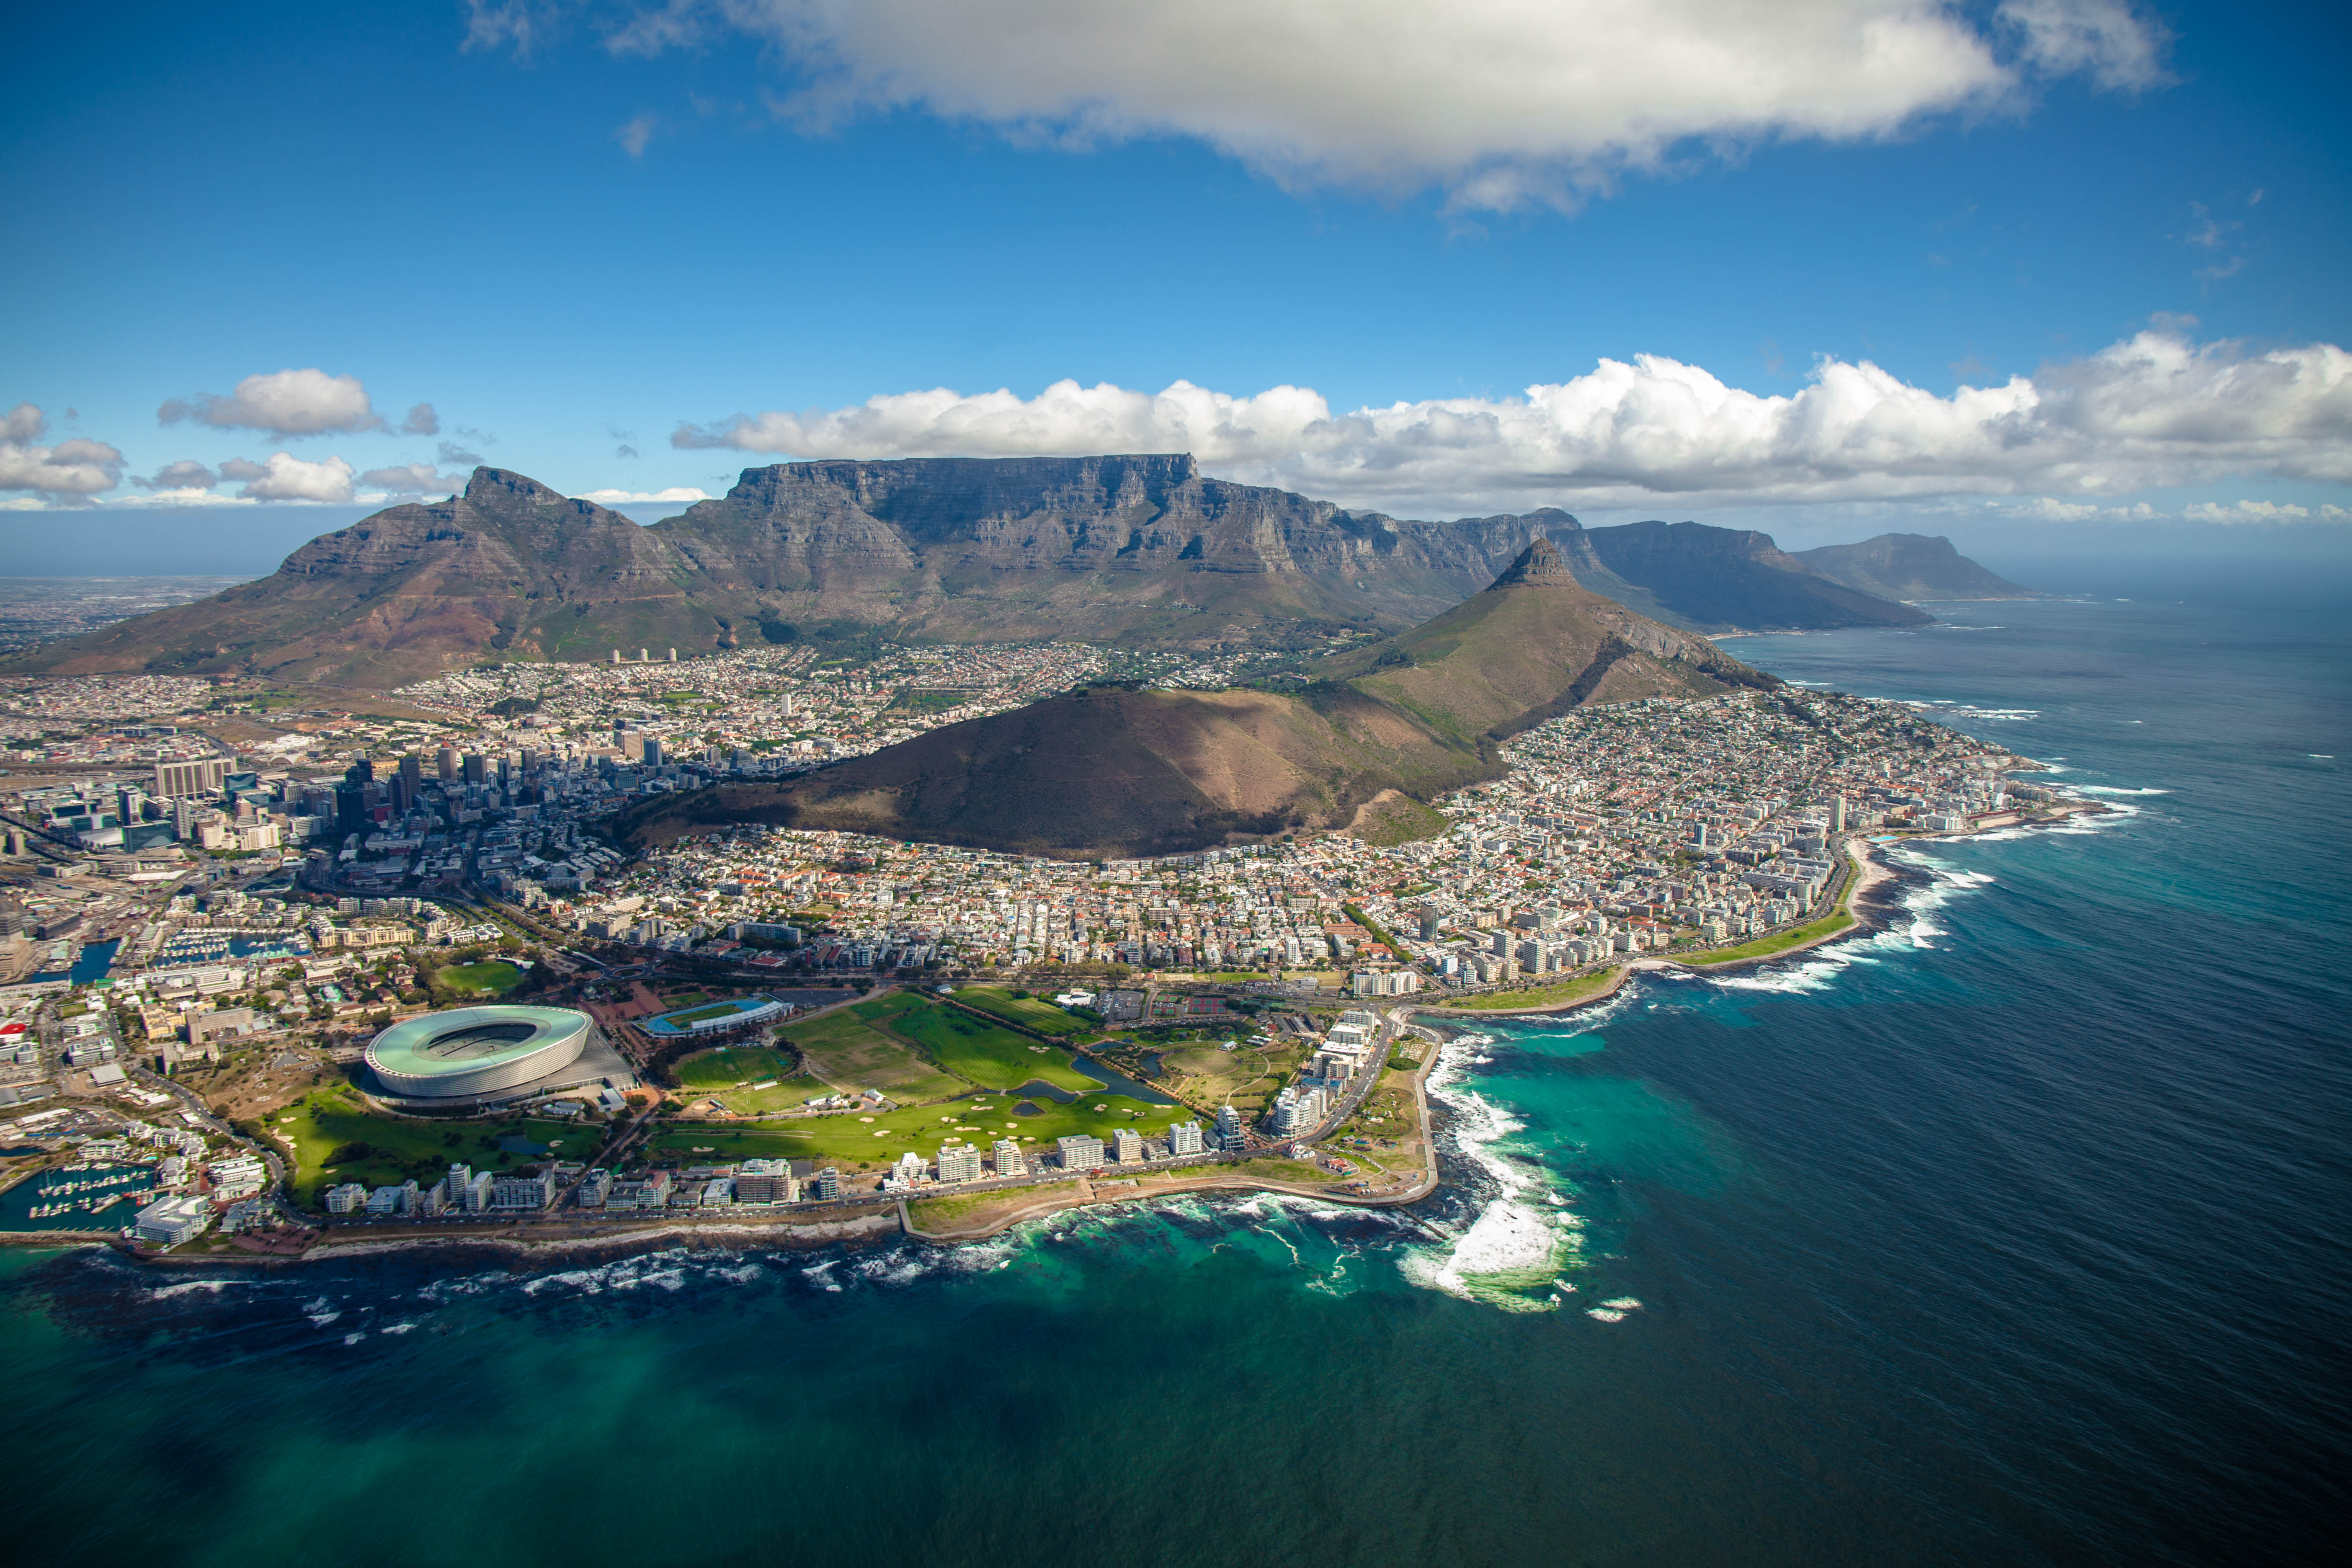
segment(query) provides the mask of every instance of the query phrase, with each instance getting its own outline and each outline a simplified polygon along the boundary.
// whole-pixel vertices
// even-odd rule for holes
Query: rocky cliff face
[[[1189,455],[1149,454],[1081,458],[793,463],[748,469],[730,493],[647,528],[504,469],[478,468],[463,495],[436,505],[397,506],[302,546],[269,578],[8,661],[13,669],[247,671],[276,677],[393,685],[486,656],[575,660],[646,646],[697,653],[757,640],[873,627],[908,640],[1002,640],[1055,637],[1205,648],[1248,644],[1307,647],[1341,627],[1391,632],[1429,619],[1481,590],[1532,544],[1549,540],[1541,565],[1654,620],[1679,626],[1801,627],[1918,622],[1925,616],[1822,576],[1759,535],[1686,523],[1587,531],[1557,509],[1442,522],[1412,521],[1202,476]]]
[[[1433,525],[1349,511],[1286,491],[1203,478],[1188,454],[1086,458],[794,463],[748,470],[730,493],[654,527],[704,574],[761,601],[772,617],[798,624],[893,618],[928,636],[1016,636],[1022,624],[1050,625],[1067,635],[1213,640],[1230,627],[1247,631],[1286,619],[1333,625],[1408,621],[1457,600],[1545,528],[1577,528],[1565,512]]]

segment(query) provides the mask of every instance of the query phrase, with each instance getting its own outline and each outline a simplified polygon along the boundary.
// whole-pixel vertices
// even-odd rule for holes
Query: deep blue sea
[[[1792,679],[1947,705],[1948,721],[2053,763],[2116,810],[2095,824],[1905,848],[1885,928],[1732,980],[1643,981],[1600,1011],[1455,1047],[1443,1074],[1451,1182],[1416,1212],[1370,1215],[1272,1197],[1072,1215],[967,1250],[680,1251],[533,1273],[401,1257],[251,1272],[143,1273],[98,1253],[0,1254],[0,1428],[9,1432],[9,1553],[16,1562],[265,1565],[949,1564],[2166,1564],[2315,1562],[2346,1520],[2352,1168],[2345,833],[2352,744],[2352,631],[2334,615],[2057,601],[1943,606],[1937,628],[1742,640],[1734,651]]]

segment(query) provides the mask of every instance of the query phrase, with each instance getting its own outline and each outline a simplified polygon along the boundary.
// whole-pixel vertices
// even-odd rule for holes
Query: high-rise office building
[[[228,759],[208,758],[189,762],[159,763],[155,765],[154,795],[164,799],[209,795],[220,788],[223,781],[233,769]]]
[[[645,735],[642,742],[642,756],[644,763],[648,767],[657,767],[663,764],[664,755],[663,744],[657,736]]]
[[[458,753],[452,748],[444,746],[438,750],[436,762],[439,779],[445,784],[457,783],[458,778]]]
[[[363,785],[374,783],[374,773],[372,761],[363,755],[355,759],[346,770],[345,781],[352,784]]]
[[[478,753],[467,753],[463,759],[463,778],[466,785],[478,787],[488,783],[488,766],[487,758]]]
[[[369,831],[372,826],[372,815],[365,797],[368,786],[349,780],[335,786],[335,819],[338,835],[346,837]]]

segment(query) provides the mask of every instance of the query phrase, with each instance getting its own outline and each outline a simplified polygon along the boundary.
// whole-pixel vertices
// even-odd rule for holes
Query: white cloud
[[[353,467],[336,455],[320,462],[303,461],[281,450],[259,464],[236,458],[221,464],[223,479],[247,481],[239,495],[251,500],[347,503],[353,500]]]
[[[614,131],[614,138],[631,159],[639,159],[658,127],[658,118],[650,112],[640,112]]]
[[[151,478],[133,478],[133,483],[142,489],[180,494],[190,490],[207,491],[221,481],[221,475],[201,462],[190,458],[168,464]]]
[[[426,495],[445,496],[463,491],[467,481],[467,475],[440,475],[431,464],[411,463],[366,470],[359,476],[360,482],[389,493],[407,496]]]
[[[189,400],[171,399],[158,407],[159,423],[169,424],[188,420],[217,428],[244,428],[266,431],[284,437],[334,432],[348,433],[384,429],[385,422],[374,413],[363,384],[353,375],[331,375],[316,369],[288,370],[246,377],[228,396],[203,393]],[[419,405],[429,416],[429,405]]]
[[[26,401],[0,416],[0,491],[26,491],[54,500],[81,500],[114,488],[121,482],[125,459],[120,450],[106,443],[75,437],[49,445],[37,444],[48,430],[43,411]]]
[[[2309,508],[2298,504],[2242,500],[2229,503],[2200,502],[2184,507],[2181,515],[2189,521],[2227,524],[2273,524],[2317,521],[2338,523],[2352,520],[2352,511],[2332,503]]]
[[[2022,36],[2022,57],[2052,75],[2088,74],[2099,86],[2133,91],[2169,80],[2160,57],[2168,36],[2160,25],[2141,17],[2119,0],[2005,0],[1995,15]]]
[[[1180,382],[1157,394],[1064,381],[1026,401],[1005,390],[968,396],[947,389],[882,395],[850,408],[765,414],[676,432],[672,445],[824,458],[1191,451],[1212,474],[1294,489],[1351,504],[1422,510],[1541,502],[1594,507],[1641,505],[1654,498],[1703,498],[1711,504],[1892,500],[1963,494],[2118,495],[2245,474],[2352,482],[2352,353],[2326,344],[2258,352],[2149,331],[2084,359],[1946,397],[1904,383],[1874,364],[1822,359],[1797,395],[1763,396],[1727,385],[1703,368],[1656,356],[1602,361],[1591,373],[1509,399],[1445,398],[1334,414],[1319,393],[1289,384],[1239,397]]]
[[[1197,137],[1282,177],[1398,188],[1438,182],[1464,206],[1507,209],[1533,200],[1566,205],[1627,169],[1657,168],[1676,153],[1780,137],[1848,141],[1896,134],[1928,114],[2014,104],[2033,78],[2085,72],[2101,86],[2135,88],[2160,80],[2161,34],[2119,0],[2010,0],[1986,27],[1954,0],[1172,0],[1108,5],[1095,0],[667,0],[606,37],[615,54],[697,46],[732,31],[777,46],[805,75],[781,111],[818,126],[859,110],[915,107],[1063,145],[1168,133]],[[527,46],[552,8],[476,4],[469,47]]]
[[[2033,520],[2066,523],[2155,521],[2166,516],[2147,502],[2105,506],[2095,503],[2064,501],[2044,496],[2009,509],[2010,514]]]
[[[664,504],[687,505],[711,499],[703,489],[688,487],[674,487],[658,491],[649,492],[606,489],[583,493],[571,498],[588,501],[606,508],[634,504],[643,505]]]
[[[154,507],[250,507],[259,503],[246,496],[224,496],[208,488],[188,486],[159,489],[152,494],[135,494],[110,498],[101,504],[111,507],[150,508]]]

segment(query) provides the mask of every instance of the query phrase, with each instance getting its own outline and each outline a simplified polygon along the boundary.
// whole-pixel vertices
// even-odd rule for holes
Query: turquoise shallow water
[[[0,1419],[13,1434],[11,1547],[26,1561],[267,1564],[1130,1561],[1142,1563],[2187,1563],[2314,1560],[2345,1507],[2347,1113],[2342,763],[2352,748],[2352,652],[2324,618],[2126,605],[1951,606],[1958,628],[1749,641],[1738,652],[1790,677],[1976,708],[1955,721],[2069,766],[2126,811],[2096,827],[1948,843],[1909,854],[1888,929],[1733,981],[1648,981],[1576,1021],[1503,1029],[1449,1061],[1449,1187],[1412,1214],[1362,1215],[1267,1199],[1069,1216],[953,1255],[898,1246],[796,1255],[695,1251],[530,1274],[398,1257],[249,1275],[156,1275],[88,1254],[0,1254]]]

